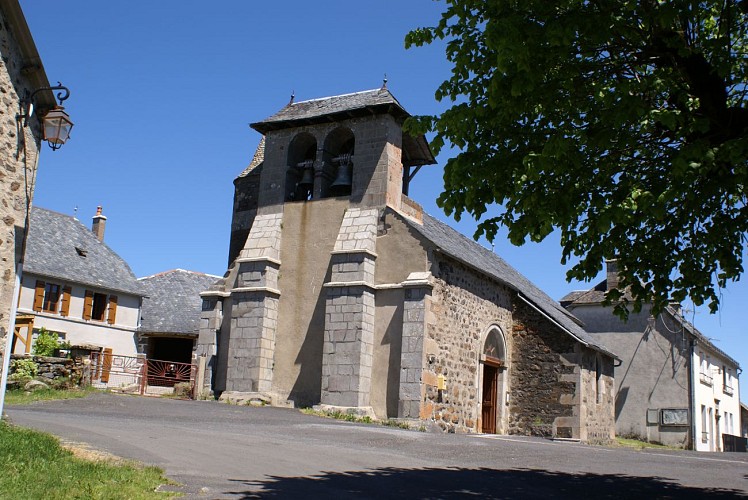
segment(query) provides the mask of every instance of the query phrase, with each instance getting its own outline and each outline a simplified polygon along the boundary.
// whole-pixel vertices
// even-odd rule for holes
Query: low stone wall
[[[85,358],[69,358],[34,356],[26,356],[13,354],[11,357],[11,366],[9,372],[9,386],[12,387],[13,361],[18,360],[30,359],[36,363],[38,371],[35,379],[45,382],[52,386],[60,388],[78,387],[86,385],[90,383],[90,365]]]

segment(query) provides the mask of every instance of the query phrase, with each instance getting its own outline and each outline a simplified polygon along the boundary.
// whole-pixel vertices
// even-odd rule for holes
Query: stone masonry
[[[34,91],[41,80],[48,87],[43,69],[37,60],[33,69],[25,59],[30,55],[23,53],[18,42],[18,36],[23,34],[25,26],[19,26],[23,18],[10,19],[8,12],[16,9],[20,14],[20,7],[9,2],[0,11],[0,117],[0,153],[2,165],[0,169],[0,190],[2,197],[0,204],[0,351],[5,347],[5,336],[9,329],[10,312],[14,294],[16,266],[22,252],[21,243],[25,225],[26,211],[31,203],[41,140],[41,132],[38,114],[32,115],[25,128],[19,118],[21,97]],[[33,41],[29,38],[24,44],[28,51],[29,42],[33,49]]]
[[[431,289],[430,273],[412,273],[403,284],[405,288],[403,308],[403,318],[401,352],[398,418],[417,419],[422,418],[422,403],[424,396],[424,378],[427,383],[430,378],[424,372],[425,358],[427,354],[424,349],[424,338],[426,331],[427,320],[426,315],[429,305]],[[423,417],[431,417],[430,412]]]
[[[279,292],[278,283],[282,213],[257,215],[245,244],[235,264],[238,268],[235,285],[231,291],[230,334],[228,341],[228,356],[226,368],[226,398],[235,393],[269,393],[272,389],[273,368]]]
[[[375,311],[374,280],[376,239],[379,210],[352,208],[346,211],[333,251],[331,281],[325,284],[327,295],[325,306],[325,327],[323,352],[321,404],[336,407],[354,407],[363,413],[373,413],[370,408],[371,378]]]
[[[436,268],[434,286],[430,310],[431,318],[427,326],[427,341],[437,346],[434,363],[424,375],[425,397],[423,416],[432,419],[443,430],[449,432],[473,432],[477,429],[480,416],[479,385],[479,360],[482,349],[483,336],[491,325],[496,325],[505,333],[510,331],[512,318],[512,300],[509,290],[471,269],[451,259],[439,258]],[[436,385],[439,374],[445,379],[446,387],[439,395]],[[511,352],[511,345],[507,345],[507,352]],[[511,359],[508,363],[511,369]]]

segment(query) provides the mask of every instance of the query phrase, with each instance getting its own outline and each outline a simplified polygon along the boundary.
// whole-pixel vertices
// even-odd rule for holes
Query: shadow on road
[[[264,481],[236,481],[246,487],[230,493],[248,498],[405,498],[411,499],[460,498],[645,498],[700,499],[707,498],[748,498],[744,492],[732,490],[690,487],[679,485],[665,478],[647,478],[608,474],[572,474],[526,469],[495,470],[491,469],[439,468],[417,469],[384,468],[366,471],[344,472],[332,472],[306,477],[283,477],[273,476]]]

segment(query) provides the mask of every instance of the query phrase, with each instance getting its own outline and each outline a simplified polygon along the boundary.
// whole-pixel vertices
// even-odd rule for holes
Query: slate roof
[[[145,294],[128,264],[103,242],[99,241],[91,230],[73,217],[38,207],[33,207],[30,214],[30,220],[24,268],[26,272],[71,283],[76,283],[110,291],[122,292],[141,296]]]
[[[260,122],[253,123],[249,125],[263,134],[271,130],[306,124],[337,121],[342,118],[375,114],[387,112],[399,118],[406,118],[410,116],[392,94],[385,88],[376,89],[340,95],[290,103],[276,113]]]
[[[341,95],[290,103],[276,113],[262,121],[250,124],[251,127],[263,134],[273,130],[338,121],[343,119],[388,113],[401,121],[411,116],[385,86],[381,88]],[[437,163],[424,136],[413,137],[403,133],[402,156],[403,164],[407,166],[431,165]],[[252,163],[240,176],[244,176],[257,165],[255,161],[258,157],[257,152]],[[258,148],[264,149],[264,141]]]
[[[138,279],[141,284],[147,292],[147,296],[143,302],[141,317],[141,331],[145,333],[161,333],[198,334],[199,322],[202,302],[199,294],[213,284],[220,277],[212,275],[177,269]]]
[[[423,226],[404,217],[404,221],[429,241],[436,245],[442,252],[459,261],[477,270],[490,276],[516,292],[553,320],[573,337],[592,348],[615,357],[617,356],[590,335],[580,326],[581,322],[567,311],[557,302],[546,294],[496,254],[458,232],[446,224],[425,213],[423,213]]]
[[[603,302],[607,288],[607,280],[605,279],[594,287],[588,290],[577,291],[573,291],[564,296],[560,301],[563,307],[578,305],[598,305]],[[712,350],[736,365],[739,366],[738,362],[717,347],[701,332],[692,324],[688,321],[672,306],[668,306],[662,313],[667,314],[673,321],[679,324],[688,332],[696,338],[701,343],[708,346]],[[633,298],[629,291],[625,291],[625,297],[632,301]]]

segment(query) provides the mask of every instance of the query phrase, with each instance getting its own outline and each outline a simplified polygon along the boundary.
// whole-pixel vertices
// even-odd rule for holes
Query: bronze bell
[[[314,172],[312,164],[308,164],[303,167],[302,177],[298,184],[299,187],[312,189],[314,182]]]
[[[352,169],[351,154],[345,154],[333,159],[333,161],[339,164],[336,177],[332,184],[330,186],[331,193],[335,196],[340,196],[350,194],[352,185]]]

